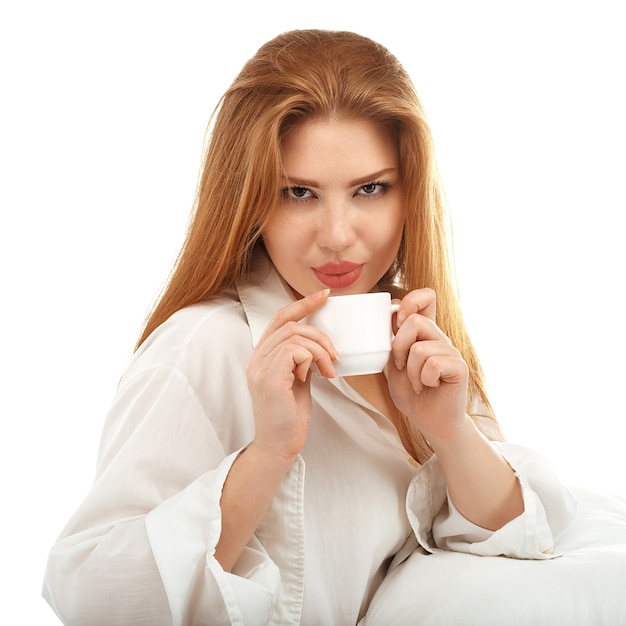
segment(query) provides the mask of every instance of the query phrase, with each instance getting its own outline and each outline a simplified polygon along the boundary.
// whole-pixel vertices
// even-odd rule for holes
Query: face
[[[282,153],[285,172],[280,205],[262,234],[266,249],[275,267],[297,295],[305,296],[329,286],[332,295],[370,292],[392,264],[400,246],[404,223],[404,211],[396,151],[384,129],[367,120],[325,119],[304,121],[287,133],[282,143]]]

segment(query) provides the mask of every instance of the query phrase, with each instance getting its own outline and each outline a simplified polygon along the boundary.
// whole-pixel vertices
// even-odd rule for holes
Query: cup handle
[[[395,303],[390,305],[390,315],[392,315],[398,311],[400,306],[399,303]],[[392,341],[394,337],[395,336],[392,329],[391,337]]]

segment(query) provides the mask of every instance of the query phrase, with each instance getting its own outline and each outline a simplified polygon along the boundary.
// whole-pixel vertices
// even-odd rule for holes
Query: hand
[[[468,376],[468,368],[461,355],[435,323],[436,299],[434,291],[427,289],[420,289],[411,292],[402,299],[396,318],[395,336],[392,345],[392,353],[387,370],[388,385],[392,399],[397,408],[410,418],[428,439],[448,439],[454,435],[458,428],[465,425]]]
[[[305,444],[311,419],[310,368],[315,362],[322,376],[334,377],[335,373],[332,361],[337,359],[336,351],[329,337],[314,327],[298,322],[327,302],[329,290],[323,290],[296,301],[279,310],[265,330],[247,365],[247,378],[253,404],[256,432],[253,444],[270,454],[285,458],[294,458]]]

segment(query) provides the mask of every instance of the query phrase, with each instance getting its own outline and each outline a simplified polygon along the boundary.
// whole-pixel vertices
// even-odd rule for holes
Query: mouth
[[[312,268],[315,275],[318,280],[327,287],[336,289],[347,288],[356,282],[360,276],[363,269],[363,264],[360,264],[345,261],[341,262],[327,263],[321,266]]]

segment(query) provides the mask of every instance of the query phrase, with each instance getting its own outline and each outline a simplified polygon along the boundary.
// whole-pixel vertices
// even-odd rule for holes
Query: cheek
[[[404,230],[404,216],[393,215],[378,223],[372,230],[373,241],[377,243],[381,249],[387,249],[389,253],[395,255],[401,243]]]
[[[290,259],[300,248],[299,243],[302,238],[302,234],[303,230],[292,220],[281,218],[275,218],[262,233],[262,237],[267,251],[270,256],[273,260]]]

